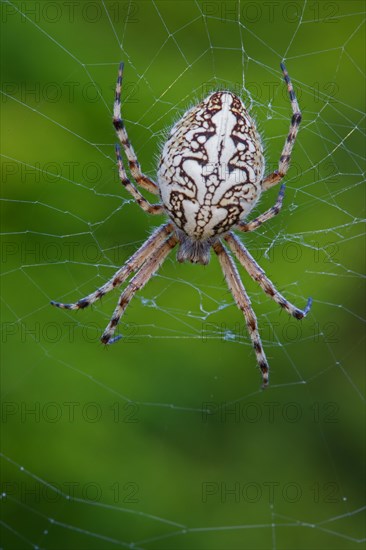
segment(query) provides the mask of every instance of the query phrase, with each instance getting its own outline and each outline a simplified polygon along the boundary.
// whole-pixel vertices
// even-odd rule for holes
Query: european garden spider
[[[123,67],[120,63],[115,96],[113,123],[127,159],[132,177],[143,189],[160,196],[161,202],[153,205],[145,198],[127,176],[120,152],[120,146],[116,144],[116,155],[121,183],[144,211],[150,214],[167,214],[171,220],[155,230],[150,237],[110,280],[93,293],[71,305],[52,301],[51,304],[60,308],[75,310],[87,307],[124,282],[131,274],[136,273],[121,295],[114,313],[101,338],[103,344],[112,344],[121,337],[114,337],[115,329],[135,293],[142,288],[157,271],[173,247],[179,245],[177,257],[179,262],[189,261],[204,264],[209,263],[211,246],[215,251],[236,304],[243,312],[262,375],[263,387],[268,385],[269,368],[258,330],[256,317],[233,260],[223,243],[227,244],[239,262],[268,295],[292,316],[301,320],[312,306],[310,297],[304,310],[298,309],[281,295],[231,229],[235,228],[244,232],[253,231],[277,214],[281,209],[285,188],[283,183],[275,205],[252,221],[243,221],[259,200],[261,193],[280,182],[287,172],[301,117],[299,106],[288,73],[283,63],[281,67],[288,90],[293,114],[289,131],[280,159],[278,169],[264,178],[264,157],[260,136],[241,99],[230,91],[216,91],[186,113],[173,127],[164,146],[159,164],[156,183],[143,174],[121,117],[121,94]]]

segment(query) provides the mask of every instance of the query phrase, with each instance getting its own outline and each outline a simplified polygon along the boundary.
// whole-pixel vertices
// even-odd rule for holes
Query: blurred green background
[[[2,548],[95,549],[126,547],[165,549],[359,548],[364,535],[364,244],[362,240],[364,151],[364,2],[120,2],[7,2],[2,4],[2,309]],[[215,257],[207,267],[177,264],[173,252],[158,274],[132,302],[119,328],[125,338],[106,351],[98,340],[117,303],[118,290],[92,308],[76,313],[51,309],[49,300],[75,301],[104,283],[162,220],[145,215],[120,186],[114,161],[114,131],[110,120],[118,61],[125,60],[123,112],[131,140],[145,172],[154,178],[159,151],[168,127],[191,105],[215,88],[226,87],[240,93],[258,124],[265,144],[268,171],[276,167],[288,128],[291,110],[278,65],[285,58],[304,115],[294,152],[283,212],[254,234],[240,236],[277,286],[296,306],[303,307],[309,295],[314,299],[312,311],[302,323],[290,319],[240,270],[255,309],[271,370],[271,384],[267,392],[260,391],[260,377],[241,315],[228,292]],[[256,214],[274,204],[277,189],[265,194]]]

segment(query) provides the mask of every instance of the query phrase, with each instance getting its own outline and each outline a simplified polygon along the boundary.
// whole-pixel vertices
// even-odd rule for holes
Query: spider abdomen
[[[264,170],[264,157],[260,138],[254,123],[248,114],[240,98],[230,92],[214,92],[199,104],[186,112],[180,120],[173,126],[163,150],[158,171],[158,181],[161,197],[168,214],[180,230],[194,241],[204,241],[226,232],[247,215],[259,198]]]

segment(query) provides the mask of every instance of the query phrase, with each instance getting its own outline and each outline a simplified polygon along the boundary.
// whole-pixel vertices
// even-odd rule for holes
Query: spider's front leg
[[[301,113],[293,87],[285,65],[281,63],[281,67],[285,82],[286,82],[291,104],[293,114],[288,135],[280,157],[279,165],[277,170],[267,176],[262,183],[263,190],[266,190],[279,183],[286,174],[290,165],[291,155],[294,145],[302,117]]]
[[[116,88],[114,107],[113,123],[118,137],[123,147],[128,160],[131,173],[137,184],[155,194],[158,194],[158,188],[156,184],[141,172],[140,166],[133,148],[129,140],[125,126],[121,116],[121,91],[122,85],[123,63],[120,63],[119,71]],[[152,204],[144,198],[140,192],[130,180],[127,175],[120,152],[120,146],[117,144],[115,148],[120,180],[122,184],[133,197],[143,210],[151,214],[162,214],[165,210],[161,204]]]
[[[142,173],[136,154],[130,141],[121,115],[121,95],[123,75],[124,63],[120,63],[116,86],[114,107],[113,122],[118,137],[128,160],[129,166],[133,179],[142,187],[155,195],[159,195],[158,187],[156,183]]]

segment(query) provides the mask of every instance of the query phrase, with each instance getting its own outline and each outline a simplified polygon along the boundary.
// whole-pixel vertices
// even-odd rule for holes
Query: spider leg
[[[243,311],[245,318],[247,327],[256,355],[258,364],[261,370],[263,382],[262,387],[264,388],[268,385],[269,371],[269,366],[262,345],[255,314],[252,308],[250,300],[243,285],[236,267],[232,259],[224,247],[218,240],[213,246],[214,250],[217,255],[227,283],[237,305]]]
[[[116,154],[120,180],[122,184],[133,197],[135,200],[143,210],[151,214],[161,214],[165,212],[164,206],[160,204],[152,204],[147,201],[140,192],[131,182],[127,176],[123,163],[120,152],[120,146],[116,144],[115,148]]]
[[[153,234],[145,242],[114,275],[110,280],[94,292],[72,304],[67,304],[51,301],[51,305],[64,309],[75,310],[82,309],[94,303],[106,294],[122,284],[128,278],[130,274],[138,270],[154,253],[164,242],[174,228],[172,223],[168,223],[155,230]]]
[[[301,310],[297,308],[283,297],[277,290],[265,273],[259,266],[255,260],[250,254],[246,248],[238,238],[238,237],[231,232],[224,237],[230,248],[243,267],[244,267],[252,279],[257,282],[264,291],[268,295],[285,310],[291,315],[297,319],[301,319],[305,317],[309,311],[313,300],[310,297],[304,310]]]
[[[281,67],[287,87],[291,103],[292,111],[293,112],[289,132],[285,143],[282,152],[279,163],[278,170],[276,170],[265,178],[262,183],[262,189],[266,190],[277,184],[285,175],[288,170],[291,158],[291,155],[302,117],[301,113],[293,87],[285,65],[281,63]]]
[[[122,293],[117,306],[110,321],[105,330],[101,338],[102,343],[106,344],[115,342],[119,337],[113,338],[116,327],[119,322],[129,303],[137,291],[143,288],[150,279],[156,272],[162,264],[172,248],[179,242],[177,238],[173,233],[145,263],[138,272],[131,280],[129,284]]]
[[[280,212],[282,205],[284,195],[285,191],[285,184],[282,184],[276,201],[275,205],[265,212],[253,220],[247,223],[243,222],[239,222],[236,227],[238,230],[246,232],[252,231],[256,229],[261,226],[261,225],[275,216]]]
[[[119,67],[119,72],[116,86],[114,108],[113,122],[119,139],[124,149],[132,176],[139,186],[158,196],[159,193],[157,184],[144,174],[143,174],[135,152],[129,140],[128,135],[121,116],[121,95],[123,71],[124,64],[122,62]]]

